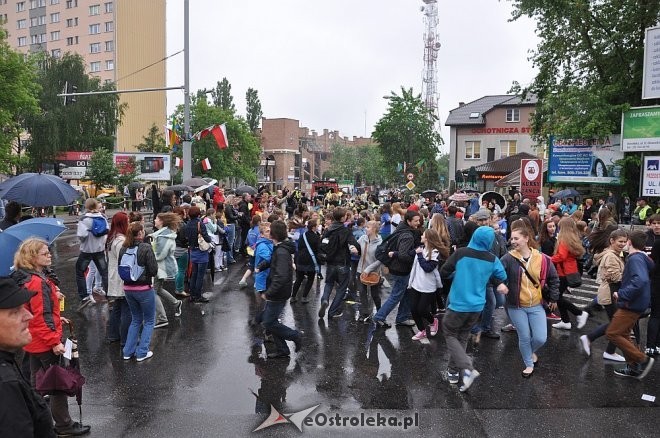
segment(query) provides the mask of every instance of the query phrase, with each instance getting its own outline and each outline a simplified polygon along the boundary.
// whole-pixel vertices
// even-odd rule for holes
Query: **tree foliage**
[[[19,149],[19,154],[12,154],[12,143],[21,148],[20,137],[22,130],[22,125],[25,117],[39,115],[38,96],[39,88],[35,80],[35,70],[34,65],[30,60],[26,60],[22,54],[13,50],[6,41],[6,32],[0,27],[0,173],[11,173],[11,167],[17,164],[21,158]]]
[[[331,148],[332,155],[330,161],[330,167],[324,176],[339,179],[352,179],[360,185],[370,185],[374,184],[380,186],[386,185],[389,180],[391,175],[387,170],[387,165],[383,157],[380,147],[377,145],[355,146],[351,146],[335,143]]]
[[[93,91],[109,91],[115,89],[113,84],[102,84],[99,78],[89,76],[85,72],[85,65],[82,56],[68,53],[61,58],[54,58],[44,54],[40,55],[37,80],[41,88],[39,99],[41,110],[40,114],[26,117],[25,125],[32,138],[27,147],[33,169],[41,169],[44,162],[52,161],[59,152],[68,151],[89,151],[101,148],[112,151],[114,147],[116,129],[121,119],[125,106],[119,104],[118,94],[83,96],[77,97],[77,102],[64,106],[62,97],[56,95],[63,92],[66,82],[76,86],[78,92]]]
[[[263,114],[261,105],[257,90],[252,88],[248,88],[246,95],[246,120],[251,131],[254,132],[258,129]]]
[[[538,102],[532,122],[533,133],[537,140],[544,142],[552,135],[579,138],[597,138],[620,132],[621,113],[631,106],[648,105],[659,102],[641,100],[643,61],[643,45],[646,28],[657,24],[660,19],[660,2],[631,0],[602,1],[532,0],[513,0],[513,21],[525,15],[536,21],[540,44],[531,56],[532,63],[539,71],[532,83],[522,91],[537,94]]]
[[[149,130],[146,136],[143,136],[143,142],[136,146],[136,148],[139,152],[150,153],[168,153],[169,150],[164,137],[159,128],[153,123],[152,126]]]
[[[213,103],[214,106],[230,112],[233,114],[236,112],[235,106],[233,102],[233,97],[231,93],[231,85],[225,76],[222,81],[218,81],[216,87],[212,90],[211,94]]]
[[[112,152],[106,148],[98,148],[92,155],[87,168],[87,177],[96,187],[98,189],[108,186],[113,186],[117,183],[117,179],[119,175],[119,171],[115,166]]]
[[[432,112],[427,109],[419,94],[415,95],[412,89],[406,89],[402,87],[400,96],[393,92],[387,97],[388,103],[388,109],[386,113],[378,122],[372,136],[377,141],[383,157],[387,157],[386,162],[387,169],[390,175],[397,175],[395,179],[402,183],[406,180],[402,172],[397,173],[397,163],[407,163],[408,170],[416,174],[415,183],[422,189],[432,188],[438,185],[436,158],[443,140],[433,126],[437,118]]]
[[[448,184],[449,180],[449,165],[450,153],[442,153],[437,160],[437,169],[438,177],[444,177],[444,184]]]

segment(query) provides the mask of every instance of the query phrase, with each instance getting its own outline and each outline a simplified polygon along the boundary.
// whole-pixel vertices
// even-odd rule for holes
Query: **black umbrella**
[[[208,184],[204,179],[197,177],[193,177],[182,182],[183,185],[189,186],[195,188]]]
[[[128,186],[129,189],[135,189],[144,188],[144,184],[140,182],[136,181],[134,181],[128,184]]]
[[[0,184],[0,197],[4,199],[16,201],[16,202],[34,207],[61,206],[70,204],[74,199],[78,198],[79,194],[72,186],[59,177],[52,175],[37,173],[23,173],[23,174],[13,177]]]
[[[555,199],[576,198],[581,196],[580,193],[573,189],[565,189],[558,192],[553,195],[550,196]]]
[[[191,187],[187,185],[179,184],[180,185],[176,185],[165,187],[165,190],[178,191],[185,191],[192,192],[194,189]]]
[[[489,202],[493,201],[495,203],[503,210],[505,210],[507,203],[504,197],[500,194],[496,192],[490,191],[482,194],[479,199],[479,205],[483,205],[483,201]]]
[[[426,190],[420,194],[422,195],[420,196],[427,198],[433,198],[439,193],[435,190],[429,189],[430,190]]]
[[[246,193],[249,193],[250,195],[254,195],[258,192],[257,191],[254,187],[246,185],[244,185],[235,189],[235,194],[238,195],[242,195]]]

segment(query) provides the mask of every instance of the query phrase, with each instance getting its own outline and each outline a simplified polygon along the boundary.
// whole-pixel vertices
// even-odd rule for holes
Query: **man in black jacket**
[[[343,315],[342,307],[344,293],[347,289],[350,278],[351,254],[360,255],[359,245],[352,233],[343,223],[347,220],[348,213],[344,208],[336,207],[332,211],[333,221],[322,237],[321,247],[327,247],[326,260],[327,265],[325,285],[320,308],[318,314],[319,318],[324,318],[333,287],[337,284],[335,296],[328,312],[330,318],[338,318]]]
[[[299,351],[301,347],[302,336],[300,332],[282,324],[278,320],[291,294],[293,282],[293,255],[295,251],[295,246],[287,237],[287,225],[281,221],[276,221],[271,224],[270,235],[274,245],[273,253],[269,264],[270,270],[267,290],[261,296],[265,301],[265,306],[262,315],[262,325],[273,337],[276,348],[276,351],[268,354],[268,358],[288,358],[290,353],[286,340],[294,341],[295,351]],[[268,267],[262,263],[256,269],[262,270]]]
[[[239,252],[243,253],[243,255],[247,255],[247,248],[245,243],[250,226],[251,219],[250,210],[251,195],[249,193],[245,193],[242,197],[241,201],[238,204],[238,225],[240,228],[240,233],[237,232],[237,240],[240,234],[240,240],[237,245],[235,245]]]
[[[227,263],[231,264],[235,263],[234,255],[235,241],[237,239],[238,213],[235,207],[238,199],[232,196],[225,205],[225,215],[227,230],[226,236],[229,248],[227,252]]]
[[[0,436],[21,438],[44,437],[48,438],[56,436],[53,426],[53,420],[48,406],[41,396],[37,394],[22,374],[15,360],[16,351],[30,343],[32,338],[28,326],[32,316],[24,306],[30,299],[32,295],[25,289],[19,287],[14,280],[7,278],[0,278],[0,432]]]

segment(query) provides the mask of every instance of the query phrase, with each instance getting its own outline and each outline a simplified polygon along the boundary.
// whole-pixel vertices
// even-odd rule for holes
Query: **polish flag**
[[[183,169],[183,160],[181,158],[177,157],[175,157],[175,166],[176,168]]]
[[[220,125],[214,125],[211,132],[215,139],[217,144],[218,148],[222,150],[228,147],[227,135],[226,128],[226,124]]]
[[[197,141],[201,140],[210,134],[215,125],[212,125],[212,126],[205,128],[193,135],[193,139],[197,140]]]
[[[212,170],[211,169],[211,167],[210,160],[207,158],[202,161],[202,167],[204,171]]]

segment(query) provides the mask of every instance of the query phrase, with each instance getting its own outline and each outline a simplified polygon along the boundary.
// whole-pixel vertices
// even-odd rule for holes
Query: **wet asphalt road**
[[[579,350],[579,337],[605,318],[604,313],[590,320],[584,330],[558,331],[550,328],[546,346],[540,352],[540,366],[529,380],[519,376],[523,368],[515,333],[503,333],[500,340],[483,339],[478,347],[471,349],[481,376],[465,395],[446,382],[447,355],[441,333],[426,346],[410,340],[413,333],[407,326],[381,330],[356,322],[355,308],[347,306],[342,319],[329,321],[317,319],[320,291],[316,283],[312,303],[288,305],[282,321],[305,332],[303,349],[288,360],[267,360],[265,345],[247,323],[254,306],[251,289],[239,289],[237,284],[243,271],[243,263],[237,263],[227,272],[216,274],[215,284],[207,277],[205,288],[212,300],[206,305],[185,303],[181,318],[174,318],[169,308],[170,326],[155,330],[151,346],[155,357],[142,363],[122,361],[119,344],[104,343],[107,304],[102,300],[78,313],[73,267],[79,250],[74,233],[66,232],[54,245],[54,265],[62,281],[61,290],[68,296],[65,314],[76,322],[83,373],[87,378],[83,399],[83,422],[92,426],[92,437],[348,436],[406,436],[488,437],[656,436],[660,425],[659,402],[642,401],[642,394],[660,396],[660,364],[642,382],[613,376],[614,364],[602,361],[605,339],[594,342],[590,359]],[[271,407],[286,415],[320,404],[309,417],[320,422],[339,416],[375,415],[417,418],[417,423],[405,431],[402,427],[350,427],[303,425],[303,434],[292,424],[280,424],[252,433],[271,413]],[[496,310],[496,328],[504,325],[504,310]],[[74,399],[69,402],[73,419],[78,417]]]

